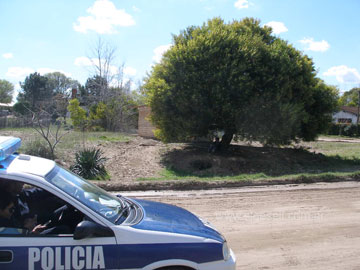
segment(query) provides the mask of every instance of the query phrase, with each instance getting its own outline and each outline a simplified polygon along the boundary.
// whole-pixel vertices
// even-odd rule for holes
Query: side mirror
[[[96,237],[109,237],[114,236],[113,232],[110,228],[103,226],[91,221],[81,221],[76,227],[73,236],[74,240],[80,240],[85,238]]]

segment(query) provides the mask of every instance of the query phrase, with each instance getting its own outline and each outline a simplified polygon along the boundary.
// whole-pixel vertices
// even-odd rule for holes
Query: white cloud
[[[322,74],[325,76],[335,76],[338,82],[341,83],[349,83],[356,84],[360,83],[360,73],[358,72],[356,68],[350,68],[345,65],[339,65],[341,66],[336,66],[332,67]]]
[[[35,70],[31,68],[25,67],[10,67],[6,73],[5,75],[8,77],[22,80],[23,79],[30,74],[35,72]]]
[[[268,26],[272,28],[274,34],[279,34],[285,32],[289,31],[288,30],[288,29],[283,22],[272,21],[264,25],[267,26]]]
[[[10,78],[12,78],[18,80],[23,80],[29,75],[32,73],[37,72],[41,74],[42,75],[44,75],[48,73],[56,72],[60,72],[66,76],[71,78],[71,74],[67,72],[60,70],[48,68],[41,68],[35,69],[37,70],[27,67],[10,67],[6,73],[5,75]]]
[[[21,87],[20,83],[14,83],[14,89],[16,93],[17,94],[13,96],[13,99],[14,101],[18,93],[21,89]]]
[[[74,63],[76,66],[85,67],[93,67],[98,66],[98,59],[96,58],[89,59],[88,57],[77,57],[74,62]],[[128,77],[134,76],[137,74],[137,70],[135,68],[129,67],[123,67],[123,73],[126,81],[127,80],[131,79]],[[110,65],[109,68],[109,72],[111,76],[117,76],[119,73],[119,67],[118,67],[114,65]],[[102,61],[105,62],[105,61],[106,60]]]
[[[112,34],[117,33],[116,27],[123,27],[135,25],[135,21],[130,14],[126,13],[126,11],[122,9],[117,9],[111,1],[107,0],[98,0],[86,11],[91,15],[84,17],[79,17],[76,24],[75,22],[73,25],[74,30],[79,32],[86,33],[89,31],[94,31],[100,34]]]
[[[93,62],[87,57],[77,57],[74,62],[75,65],[78,66],[92,66],[93,64]]]
[[[77,57],[74,62],[75,65],[81,67],[98,67],[99,65],[99,59],[97,58],[79,57]],[[112,65],[110,65],[109,68],[110,73],[112,74],[116,74],[118,73],[118,69],[116,66]],[[107,63],[105,59],[101,59],[101,64]]]
[[[324,40],[320,41],[314,41],[314,39],[312,38],[305,38],[299,41],[306,46],[305,50],[313,51],[318,52],[323,52],[327,51],[330,47],[329,43],[328,42]]]
[[[135,68],[129,67],[125,67],[123,71],[125,75],[130,76],[135,76],[137,74],[137,70]]]
[[[168,45],[162,45],[156,48],[155,48],[153,52],[154,52],[153,61],[157,63],[159,63],[160,62],[163,55],[171,46],[171,44],[166,44]]]
[[[10,59],[13,58],[13,54],[11,53],[5,53],[1,56],[6,59]]]
[[[234,4],[235,8],[240,9],[250,8],[249,7],[249,1],[247,0],[237,0]]]

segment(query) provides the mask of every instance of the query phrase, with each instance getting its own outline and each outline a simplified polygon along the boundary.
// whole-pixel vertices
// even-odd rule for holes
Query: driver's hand
[[[32,233],[39,233],[43,231],[43,230],[47,228],[47,227],[46,225],[38,224],[40,225],[36,225],[32,230]]]

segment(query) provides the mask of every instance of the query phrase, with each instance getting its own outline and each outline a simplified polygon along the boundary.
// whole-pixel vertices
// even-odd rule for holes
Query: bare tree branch
[[[96,44],[92,50],[91,55],[87,57],[89,58],[93,66],[95,73],[95,75],[105,79],[105,83],[100,79],[100,85],[97,86],[100,88],[100,95],[101,101],[105,100],[107,95],[109,86],[114,79],[116,75],[116,66],[114,65],[116,49],[117,48],[105,42],[99,37]]]
[[[60,131],[61,127],[61,123],[60,121],[56,121],[54,126],[51,121],[51,115],[47,112],[43,110],[38,111],[40,112],[35,112],[27,108],[30,112],[32,115],[31,121],[32,125],[32,128],[40,134],[42,138],[46,141],[49,147],[52,157],[52,159],[55,159],[55,149],[58,144],[65,135],[69,133],[69,131],[65,132],[61,134]],[[55,131],[52,130],[55,125]]]

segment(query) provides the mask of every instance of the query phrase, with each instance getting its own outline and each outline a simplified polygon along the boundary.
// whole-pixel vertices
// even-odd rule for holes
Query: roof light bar
[[[13,154],[21,145],[21,138],[11,137],[0,136],[0,161],[4,160]]]

